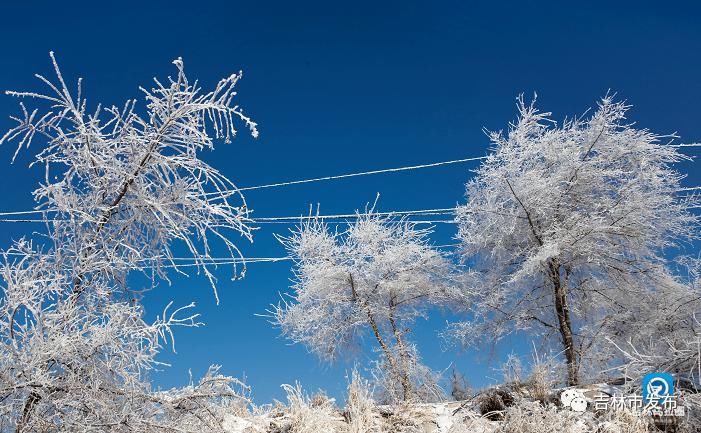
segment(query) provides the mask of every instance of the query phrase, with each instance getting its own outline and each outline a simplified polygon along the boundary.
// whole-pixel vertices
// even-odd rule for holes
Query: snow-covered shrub
[[[441,402],[447,399],[446,393],[441,384],[442,374],[421,363],[420,357],[416,351],[416,346],[412,344],[407,347],[408,360],[405,366],[406,378],[411,387],[412,393],[411,401],[424,403]],[[405,397],[405,385],[401,376],[399,376],[388,362],[386,357],[381,352],[380,360],[375,362],[371,371],[374,381],[376,399],[383,404],[394,404],[401,401],[407,401]],[[398,354],[396,358],[402,358]]]
[[[287,395],[288,402],[282,427],[291,433],[314,433],[325,432],[332,433],[345,431],[345,423],[333,401],[328,399],[318,399],[314,400],[305,393],[298,382],[295,386],[287,385],[282,385]]]
[[[657,430],[651,422],[649,418],[636,415],[627,410],[616,410],[607,412],[604,415],[603,421],[599,420],[599,424],[597,433],[642,433],[653,432]]]
[[[679,423],[679,433],[701,433],[701,393],[696,393],[682,392],[677,403],[685,407],[686,416],[681,419]]]
[[[542,356],[535,349],[532,355],[532,359],[529,365],[529,373],[526,379],[522,383],[523,388],[526,392],[527,396],[542,403],[546,403],[552,398],[554,387],[563,382],[563,365],[553,356]]]
[[[381,425],[375,402],[373,398],[374,392],[369,381],[361,377],[355,368],[352,372],[351,380],[348,387],[348,393],[345,412],[349,426],[348,433],[376,433],[380,432]]]
[[[505,389],[495,388],[490,388],[480,393],[477,398],[477,404],[481,415],[490,420],[499,420],[503,419],[504,412],[509,407],[513,406],[516,401],[514,395]]]
[[[499,369],[503,378],[503,387],[514,392],[515,395],[530,398],[544,403],[552,397],[554,387],[562,382],[562,363],[553,356],[544,357],[537,352],[534,347],[531,360],[525,367],[519,357],[514,354],[509,354],[506,360]]]
[[[504,414],[504,418],[495,432],[498,433],[587,433],[595,431],[585,420],[580,413],[572,412],[568,410],[559,410],[553,405],[544,406],[536,402],[525,402],[512,406],[507,409]]]
[[[392,406],[389,412],[383,418],[383,426],[381,431],[384,433],[422,433],[426,431],[422,426],[427,424],[432,426],[434,421],[432,414],[427,411],[423,408],[418,407],[415,403],[404,402],[400,402]]]
[[[459,417],[450,427],[446,433],[494,433],[497,427],[496,422],[490,421],[480,417]]]

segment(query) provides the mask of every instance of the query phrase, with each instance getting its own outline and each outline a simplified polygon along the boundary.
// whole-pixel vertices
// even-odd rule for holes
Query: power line
[[[204,259],[200,259],[191,257],[159,257],[143,259],[138,261],[144,263],[159,261],[168,262],[168,264],[159,265],[159,268],[171,268],[178,269],[184,267],[216,266],[223,265],[251,264],[252,263],[270,263],[293,260],[292,256],[284,256],[280,257],[212,257]],[[435,249],[450,248],[455,247],[460,245],[460,243],[455,243],[451,244],[433,245],[431,247]],[[14,252],[0,252],[0,256],[4,255],[11,256],[24,256],[27,254]],[[156,267],[147,265],[143,267],[131,266],[130,269],[148,269]],[[174,263],[176,262],[185,262],[183,263]],[[33,254],[38,256],[38,253]]]
[[[453,214],[456,212],[456,208],[440,208],[436,209],[415,210],[401,211],[379,212],[373,212],[346,214],[324,215],[292,216],[274,217],[252,218],[253,222],[265,222],[288,221],[296,221],[316,219],[336,219],[353,218],[367,216],[404,216],[419,215],[424,216]]]
[[[272,217],[251,218],[253,222],[262,224],[289,221],[297,221],[316,218],[323,219],[331,219],[354,218],[358,216],[367,216],[371,213],[354,213],[352,214],[322,215],[294,216]],[[445,215],[455,213],[455,208],[440,208],[434,209],[403,211],[375,212],[371,215],[382,216],[405,215],[407,216],[416,215]],[[0,222],[32,223],[51,222],[57,220],[53,218],[40,219],[36,218],[0,218]],[[27,211],[16,211],[0,212],[0,217],[36,214],[56,213],[58,211],[52,210],[31,210]],[[684,192],[701,190],[701,186],[678,188],[675,192]]]
[[[482,160],[488,158],[485,156],[480,157],[474,157],[419,165],[377,170],[321,177],[275,183],[253,186],[238,188],[239,191],[246,191],[270,188],[315,182],[340,179],[377,174],[412,170],[435,167],[472,161]]]
[[[18,211],[0,212],[0,216],[5,216],[20,215],[31,214],[49,212],[54,212],[56,211],[46,210],[29,210],[27,211]]]
[[[692,147],[701,147],[701,143],[690,143],[688,144],[669,145],[667,146],[672,147],[681,148]]]
[[[322,181],[342,179],[361,176],[403,171],[442,166],[486,159],[487,155],[480,157],[475,157],[453,160],[425,164],[386,169],[373,170],[369,171],[329,176],[282,182],[238,188],[238,191],[246,191],[263,189]],[[682,148],[687,147],[701,147],[701,143],[692,143],[690,144],[669,145],[672,147]]]
[[[263,263],[270,263],[293,260],[293,257],[289,256],[284,256],[282,257],[246,258],[236,259],[207,260],[202,262],[198,262],[193,259],[183,258],[180,260],[190,260],[192,263],[172,264],[161,265],[160,268],[175,268],[175,269],[183,267],[196,267],[212,265],[217,266],[221,265],[240,264]],[[460,244],[452,244],[450,245],[432,246],[437,249],[440,248],[456,246]],[[154,266],[148,266],[144,268],[150,268]]]
[[[437,208],[435,209],[430,209],[410,210],[400,211],[352,213],[325,215],[309,215],[291,216],[271,217],[251,218],[251,222],[258,223],[295,222],[306,220],[317,219],[323,220],[332,219],[347,219],[368,216],[428,216],[451,215],[456,212],[456,208]],[[42,222],[63,221],[55,218],[37,219],[10,219],[0,219],[0,222]],[[0,213],[1,216],[6,214]]]
[[[59,221],[61,220],[53,219],[46,219],[48,220],[40,219],[0,219],[0,222],[19,223],[39,223],[50,222]]]
[[[452,219],[424,219],[420,220],[408,219],[407,221],[414,224],[457,224],[457,220],[450,218]],[[23,220],[11,219],[0,219],[0,223],[4,222],[19,223],[41,223],[62,221],[64,220],[49,220],[27,219]],[[299,220],[288,219],[283,221],[264,221],[259,223],[254,221],[257,224],[271,224],[290,225],[299,224]],[[339,223],[348,222],[348,220],[339,219],[341,220],[328,221],[331,223]]]
[[[414,224],[457,224],[454,218],[450,219],[441,219],[419,220],[413,220],[415,219],[406,220]],[[269,221],[259,222],[256,224],[272,224],[287,225],[298,224],[300,221],[287,220],[283,221]],[[335,223],[350,222],[347,220],[339,220],[335,221],[331,221],[331,223]]]
[[[442,208],[440,209],[410,210],[404,211],[375,212],[355,213],[324,215],[309,215],[253,218],[251,218],[251,222],[255,224],[288,223],[295,223],[307,220],[317,219],[322,220],[347,219],[369,216],[381,216],[385,217],[398,216],[430,216],[451,215],[456,212],[456,208]],[[0,219],[0,222],[33,223],[42,223],[60,221],[66,221],[63,219],[50,218],[44,219],[19,219],[7,218],[5,219]]]
[[[385,173],[389,173],[428,168],[461,163],[486,159],[486,155],[481,157],[473,157],[418,165],[368,171],[306,179],[267,184],[238,188],[234,190],[205,193],[205,195],[219,195],[221,196],[234,195],[241,191],[246,191],[271,188],[292,185],[309,183],[322,181],[333,180],[355,177]],[[31,214],[58,212],[54,210],[44,209],[45,210],[12,211],[0,212],[0,216],[11,216]],[[10,220],[0,220],[0,222],[43,222],[43,220],[17,219]]]
[[[292,260],[292,257],[288,256],[282,257],[267,257],[257,258],[227,259],[198,262],[191,258],[192,263],[172,264],[161,265],[160,268],[171,268],[192,267],[196,267],[212,265],[216,266],[234,264],[267,263]]]
[[[382,212],[361,212],[338,214],[323,215],[317,214],[289,216],[250,218],[250,222],[254,224],[293,224],[316,219],[324,221],[337,220],[347,220],[369,216],[388,217],[421,217],[444,216],[455,215],[458,209],[456,206],[451,208],[439,208],[412,210],[401,210]],[[33,219],[29,218],[0,218],[0,222],[19,223],[47,223],[59,221],[65,221],[65,219],[47,218],[37,218]],[[451,224],[455,223],[454,219],[436,219],[408,220],[409,222],[418,223],[447,223]],[[495,211],[483,209],[475,212],[505,214]],[[684,188],[677,191],[701,190],[701,187],[696,187]],[[695,209],[700,206],[690,206],[689,209]],[[1,217],[6,213],[0,213]],[[14,213],[7,213],[11,215]]]

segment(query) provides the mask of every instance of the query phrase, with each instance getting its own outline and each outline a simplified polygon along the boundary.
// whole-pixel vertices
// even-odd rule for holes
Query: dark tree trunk
[[[19,421],[16,426],[15,433],[22,433],[26,425],[30,422],[31,418],[31,414],[35,406],[41,398],[39,394],[34,391],[31,391],[23,407],[22,415]]]
[[[400,366],[394,357],[390,348],[383,337],[377,322],[374,317],[368,303],[359,298],[355,286],[355,282],[352,274],[349,274],[349,281],[351,288],[353,300],[366,312],[369,324],[380,347],[385,354],[392,375],[399,380],[402,387],[404,401],[409,401],[412,396],[412,388],[407,366],[407,358],[404,344],[399,331],[396,326],[394,319],[393,313],[389,317],[400,352]],[[393,312],[394,308],[392,304],[391,308]]]
[[[575,348],[572,327],[570,310],[569,310],[567,294],[567,287],[563,285],[560,276],[560,265],[556,259],[552,259],[548,263],[549,278],[552,283],[555,309],[558,321],[559,329],[566,359],[568,375],[568,386],[579,385],[579,360],[577,352]]]
[[[389,319],[398,349],[400,358],[400,380],[403,390],[403,395],[404,401],[410,401],[413,393],[410,375],[410,355],[408,352],[402,337],[402,331],[400,331],[395,320],[394,314],[396,305],[393,295],[390,301],[389,309],[390,307]]]

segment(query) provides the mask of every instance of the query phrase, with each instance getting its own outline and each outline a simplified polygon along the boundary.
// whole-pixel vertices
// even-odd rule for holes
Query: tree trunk
[[[355,286],[353,275],[349,273],[349,281],[354,302],[358,303],[365,311],[368,318],[368,322],[379,345],[385,354],[391,373],[399,379],[403,390],[403,397],[404,401],[408,401],[412,394],[411,383],[405,368],[397,364],[389,347],[383,338],[378,325],[368,304],[359,298]],[[400,354],[404,351],[403,343],[400,336],[398,342],[400,345]],[[391,317],[392,326],[395,330],[395,337],[397,336],[396,331],[396,326],[393,317]],[[402,355],[402,365],[404,360]]]
[[[559,328],[560,333],[567,365],[568,377],[568,386],[574,386],[579,384],[579,359],[575,348],[572,328],[571,317],[569,309],[566,288],[562,283],[560,276],[560,265],[556,259],[552,259],[548,263],[549,277],[552,283],[555,309],[558,320]]]
[[[410,375],[410,369],[409,365],[410,361],[410,357],[403,340],[401,331],[398,328],[394,316],[396,305],[394,300],[394,296],[392,296],[390,302],[390,310],[389,319],[398,349],[400,358],[401,371],[399,372],[401,384],[403,389],[403,398],[405,402],[411,400],[413,392]]]
[[[31,418],[31,414],[35,406],[41,398],[39,394],[34,391],[31,391],[24,404],[21,417],[19,421],[16,426],[15,433],[22,433],[26,425],[30,422]]]

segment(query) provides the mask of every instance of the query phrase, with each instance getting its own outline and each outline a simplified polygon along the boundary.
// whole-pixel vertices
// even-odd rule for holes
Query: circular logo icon
[[[587,407],[587,401],[585,398],[581,397],[575,397],[571,402],[570,406],[573,411],[578,412],[582,412],[586,411]]]
[[[658,399],[662,397],[670,394],[670,384],[662,377],[653,377],[647,384],[647,392],[650,399]]]
[[[566,389],[560,394],[560,398],[561,402],[564,407],[568,407],[577,412],[582,412],[586,411],[587,405],[587,401],[582,392],[576,389]]]
[[[674,378],[671,374],[664,372],[653,372],[645,375],[642,382],[642,398],[644,404],[662,404],[666,399],[671,398],[674,394]]]

